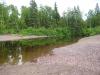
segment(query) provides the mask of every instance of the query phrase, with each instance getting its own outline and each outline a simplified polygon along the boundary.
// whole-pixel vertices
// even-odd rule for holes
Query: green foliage
[[[88,27],[93,28],[97,26],[100,26],[100,9],[98,4],[97,2],[95,9],[96,10],[89,10],[87,17],[87,20],[86,20]]]
[[[53,14],[53,17],[55,20],[56,25],[58,25],[59,19],[60,21],[60,16],[57,8],[57,4],[55,3]]]
[[[37,27],[38,23],[38,18],[37,20],[38,16],[38,12],[37,5],[35,1],[35,0],[34,1],[32,0],[30,1],[29,14],[29,24],[27,24],[31,27]]]
[[[99,27],[91,28],[84,29],[84,35],[88,36],[100,34],[100,25]]]
[[[56,26],[55,25],[55,19],[53,17],[53,12],[54,12],[52,8],[47,6],[41,6],[39,10],[39,16],[38,17],[40,26],[43,27],[48,28]]]
[[[29,22],[29,15],[30,17],[29,12],[29,8],[28,8],[24,6],[22,6],[21,11],[21,25],[25,25],[23,26],[28,27],[30,25]]]
[[[85,36],[93,35],[98,34],[99,34],[100,22],[100,9],[98,4],[97,2],[96,6],[94,10],[89,10],[88,14],[87,15],[87,19],[84,21],[82,17],[82,14],[80,10],[79,6],[75,7],[71,9],[70,9],[61,16],[60,15],[58,11],[57,5],[55,2],[54,9],[48,6],[42,6],[38,7],[36,2],[34,1],[36,0],[31,0],[30,2],[30,6],[28,7],[24,6],[23,5],[21,9],[21,13],[19,14],[17,7],[13,5],[10,5],[8,6],[2,3],[0,3],[0,34],[15,34],[30,35],[43,35],[59,37],[66,37],[67,39],[80,37]]]
[[[49,36],[62,37],[66,37],[67,36],[69,38],[71,34],[69,30],[67,29],[69,28],[53,28],[55,29],[50,28],[46,29],[47,28],[36,28],[38,29],[34,28],[27,28],[29,29],[24,29],[20,31],[20,34],[25,35],[45,35]]]
[[[81,13],[79,7],[74,7],[74,9],[70,10],[68,10],[68,12],[64,14],[65,21],[66,21],[68,26],[70,30],[72,35],[70,36],[74,37],[81,36],[82,35],[83,21]]]

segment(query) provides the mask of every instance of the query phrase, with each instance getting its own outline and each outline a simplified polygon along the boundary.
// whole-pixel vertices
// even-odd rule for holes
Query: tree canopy
[[[96,3],[95,9],[91,10],[90,9],[88,13],[87,14],[87,19],[85,20],[83,19],[81,10],[80,10],[79,6],[76,6],[71,9],[67,10],[67,12],[63,12],[65,13],[61,16],[59,13],[58,6],[57,8],[57,3],[54,4],[54,8],[52,8],[48,6],[42,6],[38,7],[36,2],[34,1],[36,0],[32,0],[30,1],[30,5],[29,7],[23,6],[22,6],[20,10],[21,10],[20,14],[16,6],[12,5],[10,5],[8,6],[3,3],[0,3],[0,33],[2,33],[6,31],[6,33],[15,32],[15,33],[20,31],[21,30],[31,28],[44,28],[49,29],[49,28],[53,29],[58,28],[62,28],[61,32],[62,31],[63,33],[68,33],[68,31],[70,32],[71,36],[71,37],[82,36],[84,32],[84,28],[93,28],[99,26],[100,26],[100,8],[97,2],[97,5]],[[53,32],[59,31],[60,29],[56,30]],[[64,29],[66,32],[63,31]],[[57,34],[59,34],[58,32]]]

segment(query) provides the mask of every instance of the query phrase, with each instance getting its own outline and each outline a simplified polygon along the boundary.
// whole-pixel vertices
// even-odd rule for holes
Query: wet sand
[[[14,34],[10,34],[8,35],[0,35],[0,42],[7,41],[14,41],[27,39],[31,39],[40,38],[44,38],[48,36],[34,36],[36,35],[25,36]]]
[[[22,65],[6,65],[0,66],[0,75],[100,75],[100,35],[96,35],[96,36],[87,37],[79,40],[78,42],[71,45],[70,45],[63,47],[59,48],[55,48],[53,51],[53,54],[38,58],[37,63],[32,62],[28,62]]]

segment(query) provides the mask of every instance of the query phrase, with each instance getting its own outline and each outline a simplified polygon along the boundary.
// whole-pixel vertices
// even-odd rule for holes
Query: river
[[[44,56],[46,57],[48,55],[53,55],[53,51],[51,51],[55,48],[63,47],[64,46],[70,44],[76,40],[69,42],[64,39],[65,40],[54,38],[42,38],[40,39],[36,39],[26,40],[14,41],[0,42],[0,65],[10,65],[8,64],[13,65],[21,65],[27,62],[34,62],[36,63],[38,59],[39,58]]]

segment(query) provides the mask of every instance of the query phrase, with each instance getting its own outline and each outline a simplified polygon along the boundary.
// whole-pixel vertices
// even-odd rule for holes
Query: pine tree
[[[95,26],[100,26],[100,8],[97,2],[95,10],[95,19],[94,20]]]
[[[1,31],[5,29],[8,23],[8,10],[6,5],[1,3],[0,4],[0,29]]]
[[[28,27],[30,24],[29,20],[30,16],[29,9],[28,7],[22,6],[21,11],[21,18],[24,25],[24,26]]]
[[[60,16],[58,12],[57,5],[55,2],[54,11],[54,15],[53,13],[54,17],[55,21],[56,19],[56,23],[58,26],[58,21],[60,20]]]
[[[18,23],[19,15],[17,7],[13,5],[10,5],[9,8],[9,27],[7,28],[10,28],[11,30],[11,28],[16,30],[17,32],[19,28]]]
[[[98,14],[100,14],[100,9],[98,3],[96,5],[95,12],[96,16]]]
[[[30,17],[29,21],[29,25],[32,27],[37,27],[38,23],[38,12],[37,5],[35,1],[35,0],[34,1],[32,0],[30,2],[30,14],[29,19]]]

